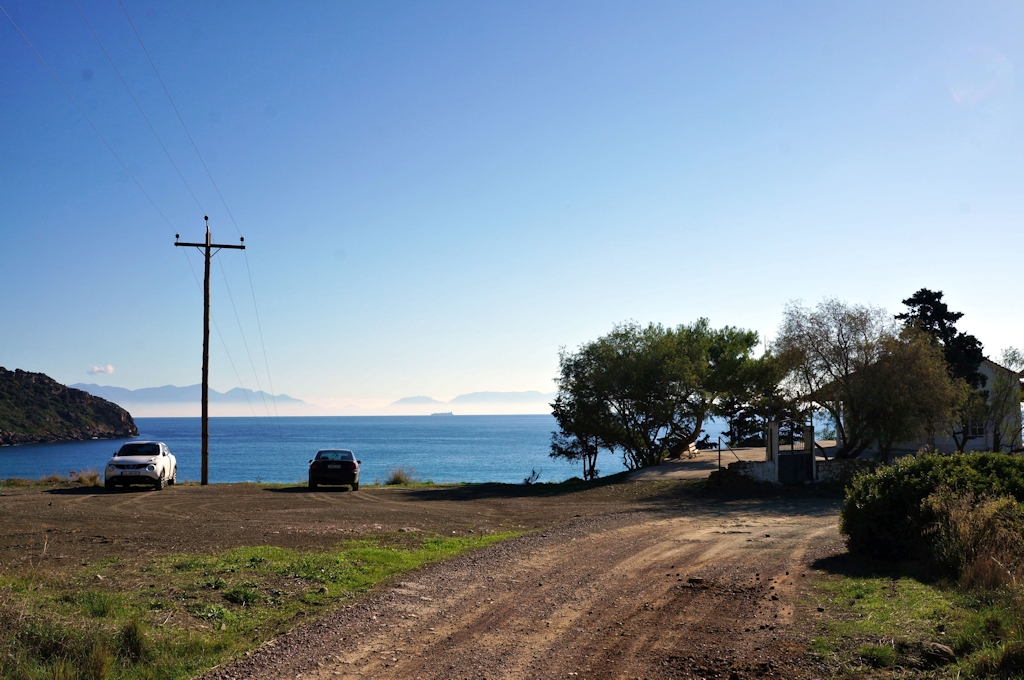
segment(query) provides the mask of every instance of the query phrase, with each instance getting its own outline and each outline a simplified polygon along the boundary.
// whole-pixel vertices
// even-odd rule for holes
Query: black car
[[[361,461],[356,460],[352,451],[340,449],[325,449],[317,452],[315,458],[309,464],[308,483],[309,489],[315,489],[319,485],[350,485],[353,491],[358,490],[359,486],[359,465]]]

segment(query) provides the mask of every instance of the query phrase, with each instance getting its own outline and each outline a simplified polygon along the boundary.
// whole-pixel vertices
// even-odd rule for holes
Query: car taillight
[[[310,468],[311,470],[315,470],[318,469],[319,465],[317,462],[314,462],[310,464]]]

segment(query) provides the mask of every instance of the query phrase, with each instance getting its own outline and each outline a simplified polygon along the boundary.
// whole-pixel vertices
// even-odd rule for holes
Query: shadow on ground
[[[266,487],[261,490],[274,493],[299,494],[349,493],[351,490],[349,486],[319,486],[315,489],[311,489],[305,484],[293,486],[282,486]]]
[[[155,491],[152,486],[142,485],[123,487],[113,490],[109,490],[101,486],[87,486],[55,488],[45,490],[44,493],[54,495],[90,496],[95,495],[111,495],[137,493],[150,493]]]
[[[811,564],[812,568],[834,575],[855,578],[889,578],[895,580],[903,578],[911,578],[923,583],[932,584],[941,581],[941,577],[928,568],[926,563],[920,560],[895,562],[864,557],[844,552],[839,554],[818,559]]]

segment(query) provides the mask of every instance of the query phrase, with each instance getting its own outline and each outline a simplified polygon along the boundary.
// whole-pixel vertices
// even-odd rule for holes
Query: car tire
[[[112,491],[116,489],[116,485],[113,480],[108,480],[104,481],[104,486],[107,491]]]
[[[176,467],[175,467],[169,480],[168,481],[168,485],[175,485],[176,483],[176,476],[177,472]]]
[[[309,480],[308,484],[308,488],[313,490],[317,489],[317,482],[313,481],[314,480]]]
[[[166,487],[166,482],[163,476],[160,476],[154,483],[154,490],[162,490]]]
[[[359,487],[359,483],[358,482],[351,484],[351,490],[354,491],[358,491]]]

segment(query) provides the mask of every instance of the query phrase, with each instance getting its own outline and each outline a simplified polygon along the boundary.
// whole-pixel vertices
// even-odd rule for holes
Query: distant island
[[[454,416],[453,412],[449,411],[447,412],[438,412],[432,413],[429,415],[434,416]]]
[[[124,409],[107,400],[61,384],[44,374],[17,370],[11,371],[0,366],[0,446],[16,444],[120,438],[138,436],[138,430],[131,415]]]

